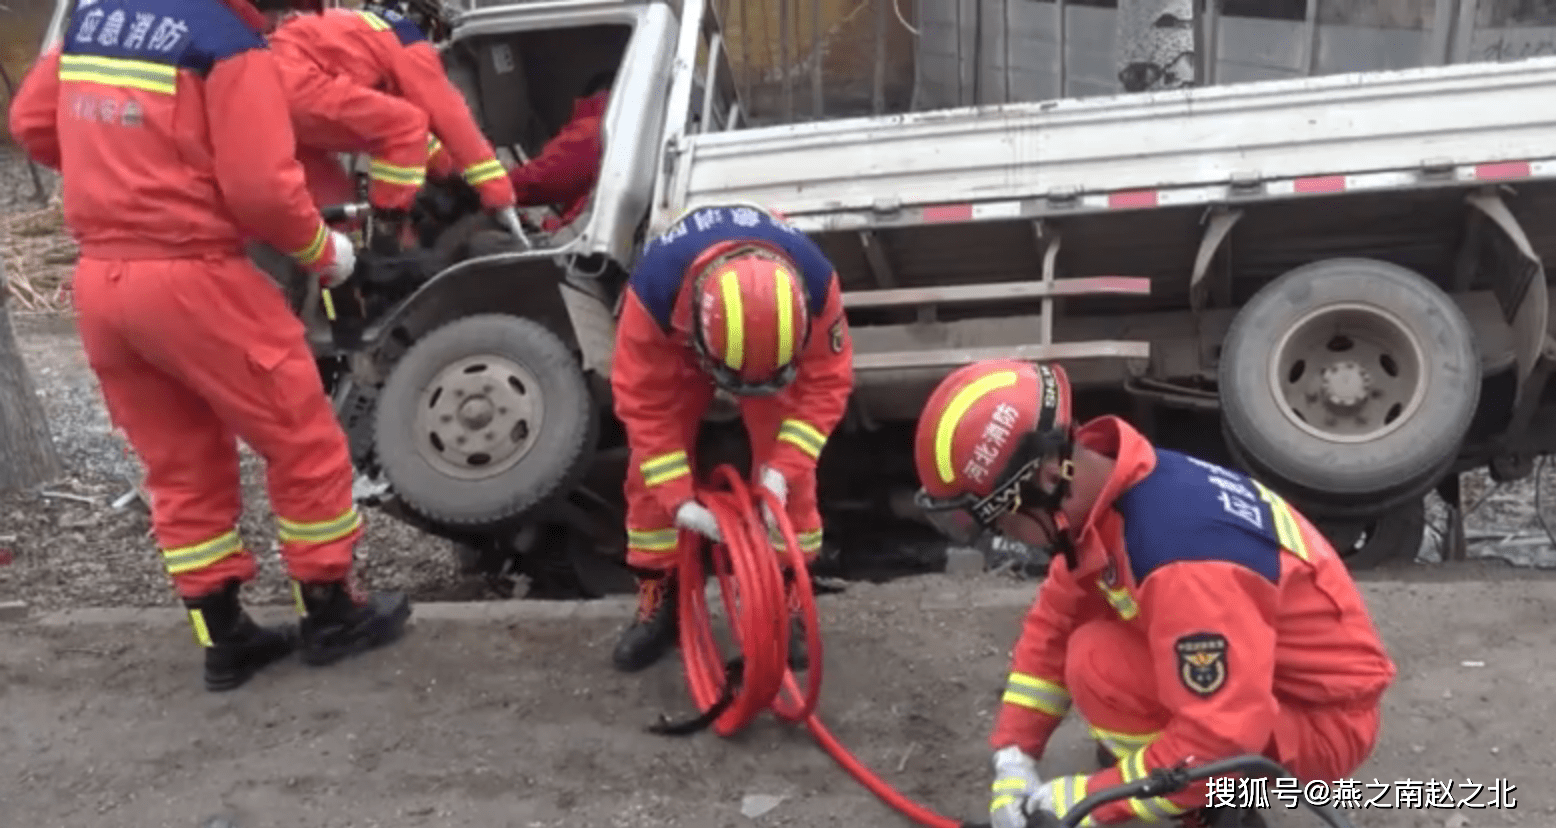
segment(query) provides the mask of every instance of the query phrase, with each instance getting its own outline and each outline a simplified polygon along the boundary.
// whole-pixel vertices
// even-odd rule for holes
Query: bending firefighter
[[[639,571],[639,614],[620,639],[613,657],[619,670],[639,670],[657,660],[675,643],[676,629],[671,573],[680,530],[721,541],[714,517],[696,498],[695,449],[700,423],[717,390],[735,396],[750,441],[754,483],[772,491],[784,505],[809,562],[821,548],[822,530],[816,499],[815,470],[827,438],[842,416],[852,388],[852,350],[835,269],[815,244],[768,212],[748,205],[702,207],[686,214],[664,234],[648,241],[630,280],[618,329],[612,374],[615,410],[625,427],[632,452],[626,481],[628,564]],[[802,635],[791,636],[790,664],[801,670],[806,662]]]
[[[285,252],[330,286],[349,275],[355,255],[345,236],[327,230],[305,191],[276,64],[260,35],[264,18],[243,0],[100,0],[74,12],[61,46],[48,51],[28,74],[11,107],[10,130],[33,159],[62,172],[64,219],[82,249],[73,287],[83,344],[113,420],[126,434],[145,467],[155,533],[165,563],[205,652],[205,684],[211,690],[229,690],[296,647],[296,631],[259,628],[239,605],[239,586],[256,575],[255,563],[238,533],[241,499],[237,436],[264,456],[283,554],[299,602],[303,660],[320,665],[395,638],[411,610],[398,593],[360,597],[350,586],[354,547],[363,530],[351,493],[353,473],[343,432],[335,420],[301,327],[274,284],[243,255],[243,240],[252,235]]]
[[[490,212],[514,207],[516,197],[506,171],[476,123],[461,92],[450,82],[432,41],[447,38],[449,26],[435,0],[403,0],[397,3],[371,3],[361,10],[335,8],[285,19],[270,36],[270,43],[280,63],[301,157],[317,200],[338,202],[352,199],[352,186],[331,153],[369,152],[369,199],[375,210],[373,247],[383,252],[395,253],[407,214],[427,175],[430,154],[448,157]],[[264,7],[273,9],[286,0],[260,0]]]
[[[1305,781],[1347,779],[1372,752],[1379,730],[1380,698],[1397,672],[1342,561],[1313,525],[1257,480],[1190,456],[1155,448],[1129,424],[1111,415],[1073,426],[1068,379],[1060,366],[991,360],[957,369],[934,390],[918,425],[915,443],[921,506],[946,534],[965,544],[990,531],[1057,550],[1046,578],[1025,621],[991,739],[995,773],[991,811],[994,828],[1021,828],[1039,810],[1060,819],[1086,795],[1181,763],[1198,764],[1245,753],[1266,755]],[[1173,796],[1112,802],[1096,809],[1082,825],[1176,818],[1188,825],[1259,825],[1257,812],[1207,808],[1207,784],[1202,781]],[[1035,765],[1072,701],[1100,744],[1103,770],[1042,780]]]

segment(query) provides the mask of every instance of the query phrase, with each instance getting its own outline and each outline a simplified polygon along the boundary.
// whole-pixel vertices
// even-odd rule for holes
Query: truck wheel
[[[1418,554],[1425,531],[1426,519],[1424,498],[1417,498],[1371,519],[1320,522],[1319,527],[1351,571],[1370,569],[1393,560],[1411,560]]]
[[[1320,514],[1366,516],[1420,498],[1451,465],[1475,414],[1481,382],[1479,358],[1473,331],[1457,305],[1435,285],[1412,271],[1379,260],[1333,259],[1298,267],[1261,289],[1239,312],[1223,342],[1219,371],[1224,433],[1230,446],[1254,474]]]
[[[397,496],[411,508],[433,521],[463,527],[495,527],[508,522],[570,488],[589,464],[598,425],[587,381],[568,347],[548,329],[533,321],[506,315],[488,314],[463,318],[435,330],[413,344],[393,368],[377,402],[375,445],[379,464]]]

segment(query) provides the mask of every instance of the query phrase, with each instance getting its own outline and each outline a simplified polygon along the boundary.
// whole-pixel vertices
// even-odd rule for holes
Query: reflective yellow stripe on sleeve
[[[1149,797],[1147,798],[1134,798],[1129,800],[1132,811],[1139,820],[1149,822],[1157,822],[1185,813],[1187,809],[1175,805],[1164,797]],[[1146,749],[1142,747],[1119,760],[1119,766],[1123,783],[1135,782],[1147,777],[1150,771],[1145,762]]]
[[[300,522],[278,517],[278,538],[283,542],[319,544],[329,543],[345,537],[362,526],[362,519],[356,508],[352,506],[347,511],[336,517],[328,520],[315,522]]]
[[[1057,778],[1053,780],[1053,788],[1055,815],[1062,819],[1083,799],[1087,796],[1087,777],[1082,775],[1070,775]],[[1082,826],[1092,826],[1097,825],[1090,815],[1088,816],[1078,823]]]
[[[691,470],[686,453],[683,449],[649,458],[642,462],[639,467],[645,482],[650,487],[670,482],[683,476],[690,475]]]
[[[1008,678],[1006,688],[1002,697],[1003,702],[1037,710],[1051,716],[1062,717],[1070,708],[1071,698],[1066,688],[1059,684],[1024,673],[1012,672]]]
[[[823,539],[823,530],[817,530],[795,533],[802,552],[807,554],[818,551],[821,547]],[[780,534],[769,530],[768,535],[769,542],[776,548],[781,547],[784,541]]]
[[[633,529],[628,529],[628,547],[642,551],[659,553],[674,552],[678,546],[679,536],[678,530],[673,528],[647,530]]]
[[[305,266],[313,265],[322,258],[328,239],[328,234],[325,226],[321,221],[311,242],[304,247],[291,252],[290,255],[301,264]]]
[[[824,448],[827,438],[820,431],[810,424],[798,419],[791,418],[783,421],[780,426],[777,439],[793,444],[811,458],[818,459]]]
[[[171,65],[145,61],[87,55],[65,54],[60,57],[58,77],[60,81],[88,82],[114,87],[139,90],[170,96],[176,94],[177,67]]]
[[[1130,734],[1102,729],[1088,723],[1088,730],[1093,739],[1106,747],[1115,758],[1122,757],[1147,746],[1159,735],[1158,733],[1142,734]]]
[[[171,575],[177,575],[205,568],[212,565],[228,556],[242,551],[243,547],[242,541],[236,530],[232,530],[200,543],[181,547],[164,549],[162,555],[167,572]]]
[[[1290,506],[1284,499],[1255,479],[1254,484],[1264,501],[1269,505],[1273,518],[1278,542],[1285,548],[1305,561],[1309,559],[1309,553],[1298,522]]]
[[[477,186],[504,176],[507,172],[499,161],[494,158],[471,165],[464,171],[463,176],[470,185]]]
[[[425,168],[395,165],[387,162],[374,159],[369,166],[369,177],[374,180],[392,184],[419,187],[425,182]]]

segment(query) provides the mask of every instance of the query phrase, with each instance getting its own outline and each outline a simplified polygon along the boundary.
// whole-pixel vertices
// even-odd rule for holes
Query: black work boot
[[[802,671],[809,668],[808,653],[802,610],[795,588],[795,578],[792,570],[785,569],[784,574],[786,601],[789,613],[788,667],[794,671]]]
[[[390,643],[399,638],[411,613],[410,601],[401,592],[378,592],[358,596],[346,581],[304,584],[293,581],[294,596],[303,615],[300,626],[303,662],[312,666],[328,665],[347,657]]]
[[[232,579],[220,591],[197,598],[184,599],[197,640],[205,649],[204,681],[207,691],[217,692],[235,689],[245,683],[259,670],[290,654],[297,644],[295,631],[288,627],[265,628],[255,623],[242,608],[239,599],[240,582]]]
[[[638,608],[634,620],[622,633],[613,651],[613,661],[617,670],[624,672],[637,672],[657,662],[676,644],[678,629],[676,607],[675,578],[671,573],[660,574],[638,578]]]

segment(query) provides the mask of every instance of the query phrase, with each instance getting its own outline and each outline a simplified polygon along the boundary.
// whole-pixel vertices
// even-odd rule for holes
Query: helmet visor
[[[964,545],[971,545],[988,533],[998,533],[997,525],[1001,517],[1021,507],[1023,485],[1035,475],[1044,457],[1039,452],[1035,457],[1020,465],[986,496],[980,498],[970,493],[950,498],[933,498],[921,488],[915,495],[915,503],[933,525],[953,542]]]

